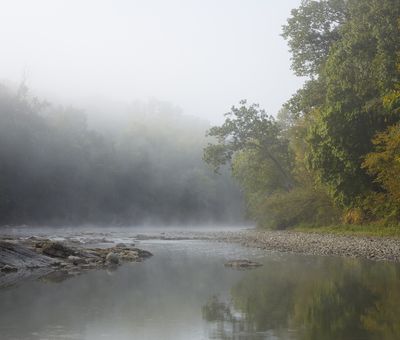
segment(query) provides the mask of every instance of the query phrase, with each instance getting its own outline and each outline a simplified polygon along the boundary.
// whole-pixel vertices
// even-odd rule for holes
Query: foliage
[[[400,182],[399,178],[400,170],[400,123],[388,128],[385,132],[377,134],[373,141],[375,147],[373,152],[369,153],[365,158],[363,166],[370,174],[375,176],[376,180],[383,188],[384,192],[369,195],[369,202],[368,206],[373,210],[374,214],[395,221],[400,221]],[[378,212],[376,207],[379,207]]]
[[[292,67],[297,76],[311,76],[318,75],[326,59],[332,45],[341,38],[340,26],[345,20],[348,15],[347,1],[343,0],[324,0],[320,1],[306,0],[301,3],[298,9],[293,9],[286,25],[283,26],[283,32],[282,36],[287,39],[292,55]]]
[[[298,224],[318,225],[323,224],[328,225],[339,222],[340,216],[340,210],[333,205],[332,201],[323,188],[314,186],[305,178],[306,174],[300,174],[300,169],[295,173],[296,179],[302,180],[302,182],[298,181],[295,187],[288,191],[283,189],[280,183],[278,174],[274,170],[274,165],[253,152],[239,152],[235,158],[232,165],[232,171],[233,175],[243,190],[246,198],[248,216],[257,221],[259,226],[266,227],[273,229],[282,229],[294,226]]]
[[[208,136],[216,138],[217,143],[208,145],[204,151],[204,160],[218,171],[220,166],[232,160],[236,153],[240,151],[246,151],[255,152],[258,156],[267,160],[273,163],[274,169],[280,177],[284,187],[288,190],[293,184],[293,180],[290,175],[289,171],[290,165],[290,156],[287,146],[287,141],[280,137],[280,130],[279,126],[273,117],[267,115],[265,111],[259,108],[258,104],[247,105],[246,101],[241,101],[238,108],[233,106],[230,112],[225,114],[226,119],[222,126],[218,127],[212,127],[208,132]]]
[[[379,1],[371,0],[367,1],[349,1],[350,17],[341,27],[342,38],[333,45],[322,73],[326,83],[326,101],[319,108],[317,118],[309,128],[308,141],[310,147],[308,155],[309,165],[317,174],[320,181],[328,184],[330,192],[337,202],[343,206],[352,207],[357,199],[368,191],[376,191],[376,185],[361,167],[362,157],[372,149],[371,140],[375,134],[400,120],[400,115],[389,111],[383,105],[382,97],[389,87],[393,87],[393,77],[398,52],[400,48],[400,36],[397,21],[400,14],[400,3],[391,0]]]
[[[256,214],[257,220],[261,226],[267,227],[273,229],[284,229],[296,226],[300,224],[315,225],[330,225],[336,223],[340,217],[340,210],[334,207],[330,198],[324,190],[311,187],[302,187],[298,186],[289,192],[277,192],[265,199],[260,205]]]
[[[377,134],[372,141],[374,147],[373,151],[367,154],[364,159],[362,166],[369,174],[375,178],[375,182],[380,185],[381,190],[377,192],[371,192],[366,195],[364,202],[365,210],[369,211],[373,216],[376,216],[388,222],[400,222],[400,183],[399,179],[400,167],[400,123],[390,126],[383,132]],[[385,95],[383,99],[384,107],[394,116],[400,116],[400,81],[395,84],[394,88]],[[397,66],[397,71],[396,75],[398,81],[400,74],[400,62]]]

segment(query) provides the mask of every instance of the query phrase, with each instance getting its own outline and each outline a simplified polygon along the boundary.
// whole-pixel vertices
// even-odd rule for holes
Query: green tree
[[[284,36],[289,40],[294,60],[293,67],[304,71],[315,77],[290,102],[292,110],[311,116],[308,120],[307,151],[308,166],[314,172],[321,183],[327,184],[330,193],[340,205],[349,207],[357,204],[358,198],[370,190],[376,190],[376,186],[369,175],[361,167],[362,157],[372,150],[372,136],[398,121],[400,117],[385,109],[382,98],[388,90],[393,87],[396,61],[400,45],[400,34],[398,26],[398,20],[400,13],[400,2],[393,0],[347,1],[304,1],[299,10],[294,12],[284,30]],[[317,51],[315,56],[303,50]],[[320,92],[317,88],[316,83],[320,84]],[[314,29],[323,33],[318,35]]]
[[[303,0],[299,8],[291,10],[291,16],[283,27],[283,31],[282,36],[288,40],[289,47],[292,54],[292,68],[297,76],[318,76],[320,72],[321,68],[324,64],[329,53],[332,45],[341,38],[340,27],[346,19],[348,15],[347,0],[324,0],[320,1],[310,0]]]
[[[217,172],[222,165],[229,163],[240,152],[246,152],[251,153],[256,161],[263,160],[272,164],[273,171],[276,172],[279,184],[284,190],[289,190],[294,186],[294,181],[290,173],[291,163],[291,158],[286,139],[281,138],[281,130],[278,123],[272,116],[268,116],[264,110],[259,108],[258,104],[247,105],[246,101],[241,101],[239,107],[233,106],[230,112],[225,114],[226,119],[222,126],[216,126],[211,128],[208,132],[208,136],[216,138],[216,143],[209,143],[204,152],[204,160],[216,170]]]

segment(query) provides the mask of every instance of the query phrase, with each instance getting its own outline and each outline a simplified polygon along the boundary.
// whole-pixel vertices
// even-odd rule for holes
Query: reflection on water
[[[203,307],[203,317],[207,320],[216,322],[218,326],[213,335],[214,338],[229,339],[236,335],[238,339],[244,338],[293,339],[400,339],[400,266],[388,263],[378,263],[349,259],[287,256],[283,261],[265,261],[265,266],[249,273],[231,287],[231,300],[227,302],[220,301],[215,297],[211,297]]]
[[[140,245],[156,254],[153,258],[139,264],[127,264],[113,272],[95,271],[65,280],[45,280],[25,283],[18,286],[0,290],[0,339],[122,339],[355,339],[400,339],[400,266],[388,263],[377,263],[347,259],[268,254],[235,246],[197,241],[156,242],[148,241]],[[236,271],[222,266],[226,260],[240,257],[254,259],[263,262],[265,266],[249,271]]]

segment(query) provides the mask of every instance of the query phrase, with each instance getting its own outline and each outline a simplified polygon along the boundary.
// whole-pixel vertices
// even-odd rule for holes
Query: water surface
[[[270,253],[229,244],[196,240],[143,240],[136,242],[138,246],[154,253],[153,257],[142,263],[126,264],[114,271],[96,270],[59,282],[50,278],[27,282],[0,290],[0,339],[122,339],[336,339],[400,339],[400,266],[392,263],[381,263],[351,259]],[[247,271],[237,271],[222,265],[228,260],[238,258],[252,259],[264,263],[263,267]],[[128,240],[127,233],[106,235],[112,241]]]

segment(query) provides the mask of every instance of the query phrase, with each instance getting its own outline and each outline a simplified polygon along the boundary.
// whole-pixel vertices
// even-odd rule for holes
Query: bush
[[[319,188],[298,187],[288,192],[282,192],[274,194],[265,199],[258,209],[258,214],[257,219],[259,222],[260,226],[273,229],[284,229],[300,225],[316,226],[317,225],[330,225],[336,223],[340,220],[341,211],[333,205],[333,202],[323,189]]]

